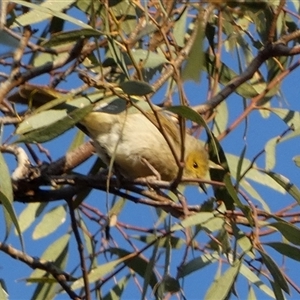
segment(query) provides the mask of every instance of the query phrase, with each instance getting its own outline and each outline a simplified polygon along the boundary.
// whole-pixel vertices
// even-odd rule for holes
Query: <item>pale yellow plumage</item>
[[[175,179],[178,172],[178,168],[173,155],[164,137],[159,130],[154,124],[157,124],[156,119],[153,113],[147,113],[147,117],[140,113],[128,114],[124,113],[118,114],[112,114],[101,112],[92,112],[85,117],[81,122],[86,128],[94,142],[97,152],[101,159],[108,165],[113,156],[115,168],[126,178],[132,179],[154,175],[153,168],[159,173],[162,180],[170,181]],[[186,133],[185,142],[185,166],[183,176],[189,178],[204,178],[208,169],[208,159],[207,154],[200,141]],[[163,113],[159,113],[159,118],[179,158],[180,156],[180,141],[179,128],[167,117]]]

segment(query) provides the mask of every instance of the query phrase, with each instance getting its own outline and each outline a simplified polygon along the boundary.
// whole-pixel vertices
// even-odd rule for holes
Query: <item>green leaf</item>
[[[133,49],[131,53],[132,56],[135,62],[139,65],[141,65],[144,69],[149,68],[156,68],[164,64],[169,61],[165,57],[162,53],[158,53],[141,49]]]
[[[60,118],[57,120],[49,124],[47,120],[38,128],[28,132],[20,136],[16,142],[18,143],[23,142],[27,142],[42,143],[53,139],[62,134],[79,122],[82,118],[92,111],[92,104],[82,108],[75,109],[67,114],[66,111],[61,111]],[[45,112],[44,116],[48,113],[50,117],[50,120],[55,118],[55,114],[53,110]],[[34,119],[39,115],[35,115],[31,117]],[[45,125],[47,123],[50,125]]]
[[[275,172],[260,170],[263,172],[268,175],[276,182],[286,190],[300,205],[300,190],[292,183],[285,177],[279,174],[273,173]]]
[[[300,249],[291,245],[285,243],[277,242],[269,242],[264,244],[267,245],[271,247],[281,254],[297,261],[300,261]]]
[[[3,279],[0,279],[0,299],[5,300],[9,300],[9,294],[7,293],[7,289],[5,283]]]
[[[122,21],[123,22],[119,22],[118,26],[119,26],[121,31],[123,31],[126,35],[130,35],[136,28],[138,26],[137,21],[138,7],[127,1],[113,0],[115,1],[109,1],[109,6],[110,14],[113,14],[116,19],[121,19]]]
[[[41,111],[40,113],[32,115],[19,124],[18,128],[16,130],[16,134],[19,135],[23,135],[33,131],[50,125],[62,119],[67,116],[67,114],[66,110],[49,110],[45,111]]]
[[[210,253],[204,254],[199,257],[193,259],[181,267],[178,274],[178,278],[182,278],[209,265],[212,263],[216,262],[220,257],[217,251],[212,253]]]
[[[180,249],[186,243],[185,240],[174,236],[171,236],[169,239],[165,238],[160,238],[158,242],[158,246],[166,248],[169,244],[173,249]],[[155,235],[150,234],[148,235],[143,235],[145,236],[140,235],[136,235],[130,236],[133,238],[137,240],[139,240],[147,244],[154,242],[156,239],[157,241],[157,236]]]
[[[128,258],[124,257],[124,258],[119,259],[100,265],[92,270],[90,272],[88,275],[88,279],[90,284],[91,284],[97,281],[109,273],[115,270],[116,267],[123,262],[125,262]],[[71,288],[75,290],[76,289],[82,288],[84,286],[84,282],[82,278],[81,278],[77,280],[71,285]]]
[[[214,214],[210,212],[202,212],[195,214],[188,217],[179,223],[174,225],[171,227],[171,231],[176,231],[184,229],[182,228],[187,228],[196,225],[201,225],[207,222],[208,221],[216,218]]]
[[[204,299],[206,300],[225,299],[228,295],[236,280],[237,276],[238,276],[241,264],[241,261],[237,261],[231,266],[230,266],[228,270],[216,280],[213,283],[209,288],[206,294]]]
[[[271,139],[266,143],[265,148],[266,160],[265,169],[267,170],[271,170],[275,167],[276,161],[276,147],[278,143],[278,138],[276,137]]]
[[[176,43],[179,47],[184,47],[185,43],[186,23],[187,21],[188,11],[186,8],[180,15],[178,19],[175,21],[173,33],[174,39]]]
[[[120,87],[123,91],[125,93],[129,95],[134,95],[141,96],[146,95],[150,93],[153,93],[154,91],[151,85],[145,82],[137,81],[126,81],[122,83],[121,82]]]
[[[263,172],[259,169],[258,168],[256,164],[255,163],[251,169],[246,173],[246,178],[265,186],[273,189],[274,190],[284,194],[285,190],[276,182],[265,173]],[[230,167],[230,172],[233,177],[236,177],[236,172],[239,159],[239,156],[234,155],[227,153],[226,154],[226,158]],[[249,159],[245,158],[243,164],[241,172],[244,173],[245,170],[250,166],[251,162]]]
[[[172,106],[165,109],[169,111],[170,111],[184,118],[192,121],[206,128],[208,132],[210,132],[209,128],[208,128],[206,123],[200,114],[199,114],[194,110],[189,107],[181,105],[177,106]]]
[[[45,237],[52,233],[60,226],[65,222],[66,218],[66,211],[64,206],[60,205],[56,207],[47,212],[42,218],[41,220],[36,226],[33,232],[33,239],[39,239],[43,237]]]
[[[255,300],[257,299],[255,293],[254,288],[253,290],[252,286],[250,286],[248,291],[247,300]]]
[[[275,296],[273,291],[264,283],[261,280],[253,271],[254,270],[249,269],[249,267],[243,264],[242,264],[239,272],[242,275],[259,289],[263,292],[268,296],[274,299],[275,299]]]
[[[274,279],[275,283],[276,284],[282,288],[288,295],[289,293],[289,288],[285,278],[282,273],[278,266],[276,264],[271,258],[269,255],[259,249],[256,250],[261,254],[261,256],[263,261],[265,265]]]
[[[19,224],[21,232],[25,232],[34,221],[36,221],[37,216],[38,218],[39,211],[40,211],[44,208],[46,204],[42,203],[28,203],[27,206],[26,206],[18,217]]]
[[[170,111],[186,119],[196,123],[199,125],[204,127],[208,136],[210,136],[213,141],[214,141],[212,132],[211,131],[207,125],[205,121],[200,114],[199,114],[194,110],[189,107],[180,105],[181,106],[172,106],[165,109],[169,111]],[[214,149],[216,149],[216,145],[214,143]]]
[[[15,28],[21,26],[32,25],[50,18],[56,16],[54,17],[60,18],[73,24],[79,26],[79,28],[93,28],[89,25],[81,21],[76,18],[72,17],[67,14],[61,12],[75,2],[74,0],[58,1],[49,0],[40,4],[35,4],[28,2],[20,0],[13,0],[12,3],[20,4],[25,7],[34,9],[26,14],[22,14],[19,16],[11,27],[11,28]]]
[[[83,0],[77,0],[75,4],[77,8],[84,12],[85,13],[89,15],[92,15],[93,11],[95,14],[96,12],[98,13],[100,8],[104,5],[97,1]]]
[[[24,251],[24,245],[21,231],[16,214],[14,210],[13,203],[14,198],[13,195],[13,191],[11,179],[8,167],[4,158],[4,157],[0,151],[0,201],[2,204],[5,219],[6,231],[6,239],[8,235],[11,228],[11,224],[13,223],[18,234],[21,246]]]
[[[236,179],[237,183],[236,185],[236,189],[237,191],[239,186],[241,174],[243,163],[245,156],[247,148],[246,145],[245,145],[239,158],[238,165],[237,164]]]
[[[144,277],[143,287],[142,292],[141,299],[145,299],[146,297],[147,289],[152,279],[153,273],[153,269],[155,268],[155,264],[157,259],[158,253],[158,240],[154,245],[151,257],[148,263],[144,272],[143,279]]]
[[[293,156],[293,160],[297,167],[300,167],[300,155],[298,155],[294,157]]]
[[[122,295],[128,283],[131,276],[132,275],[129,275],[122,277],[109,291],[103,298],[100,299],[104,300],[117,300],[122,299]]]
[[[286,123],[289,127],[293,127],[295,130],[299,128],[300,126],[300,112],[286,109],[278,108],[269,108],[269,110],[275,114]]]
[[[225,183],[225,186],[217,186],[213,187],[214,194],[216,199],[224,202],[226,209],[230,210],[234,209],[234,200],[230,194],[230,193],[226,186],[226,181],[229,188],[229,180],[232,187],[232,185],[230,177],[226,178],[230,172],[228,163],[224,152],[220,144],[217,139],[213,136],[212,140],[209,135],[208,143],[209,159],[214,163],[222,167],[217,169],[216,168],[212,168],[209,170],[211,179],[212,180]],[[213,146],[216,145],[216,148]]]
[[[127,78],[130,78],[128,68],[127,68],[124,55],[119,48],[117,43],[114,39],[109,36],[107,38],[108,46],[108,50],[106,54],[106,58],[112,57],[113,59],[120,68]]]
[[[282,291],[282,290],[278,284],[277,282],[273,282],[271,279],[270,282],[274,292],[276,300],[286,300],[286,299],[283,294]]]
[[[219,82],[224,86],[226,86],[230,81],[238,76],[238,74],[236,73],[225,64],[221,62],[221,66],[219,72]],[[238,94],[245,98],[252,98],[258,95],[257,91],[255,90],[251,84],[247,83],[244,83],[238,87],[235,91]],[[211,76],[214,77],[216,72],[215,68],[216,66],[215,57],[212,55],[205,53],[204,58],[204,62],[203,67],[206,72]]]
[[[203,62],[204,57],[203,46],[204,32],[201,19],[200,21],[199,19],[197,26],[197,31],[195,39],[189,54],[185,65],[184,66],[181,77],[184,81],[191,80],[198,82],[200,81]]]
[[[138,274],[143,278],[145,278],[145,271],[149,262],[140,256],[136,256],[132,258],[125,260],[124,263],[131,269]],[[111,248],[109,251],[113,254],[114,254],[120,257],[126,257],[131,255],[131,253],[127,251],[120,248]],[[149,281],[150,286],[154,289],[157,283],[157,279],[154,271],[152,269],[151,274]],[[146,275],[149,276],[149,275],[150,274]]]
[[[283,222],[275,222],[277,223],[272,223],[267,225],[275,228],[290,242],[296,245],[300,245],[300,229],[292,224],[291,223]]]
[[[59,32],[52,35],[50,39],[41,43],[41,46],[51,48],[49,47],[54,47],[60,45],[78,41],[80,39],[93,37],[97,37],[98,38],[103,35],[100,31],[94,29],[90,29],[86,28],[86,29],[75,30],[69,31]]]
[[[14,49],[18,47],[19,43],[18,39],[17,39],[7,32],[2,29],[0,29],[0,45],[6,45],[4,46],[9,47]],[[6,50],[10,51],[13,49],[8,49]]]
[[[170,294],[176,293],[180,291],[180,285],[179,280],[174,278],[167,274],[163,277],[162,281],[158,283],[158,287],[157,291],[158,297],[159,299],[163,299],[164,294],[167,293],[172,293]],[[143,297],[142,299],[144,299]]]
[[[40,257],[43,261],[47,261],[54,262],[56,267],[59,268],[64,269],[68,255],[68,248],[71,235],[69,234],[64,234],[56,240],[50,244],[50,245],[43,253]],[[31,274],[27,281],[43,277],[47,272],[44,270],[39,269],[35,269]]]
[[[228,105],[226,101],[223,101],[218,105],[216,114],[214,120],[213,134],[216,136],[217,136],[223,132],[224,131],[225,131],[228,125],[229,118],[229,114]]]
[[[224,179],[225,186],[231,198],[232,199],[233,199],[237,207],[241,209],[247,219],[248,219],[250,226],[253,226],[254,224],[252,217],[252,215],[249,207],[245,205],[244,206],[238,197],[236,190],[232,184],[229,174],[225,174]]]

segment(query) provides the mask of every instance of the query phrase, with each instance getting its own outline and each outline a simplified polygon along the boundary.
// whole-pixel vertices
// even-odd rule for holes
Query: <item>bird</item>
[[[98,155],[108,167],[113,159],[113,168],[125,178],[132,180],[143,177],[153,176],[157,175],[158,179],[165,181],[174,181],[177,177],[179,168],[169,145],[160,129],[157,119],[158,117],[170,143],[175,150],[177,156],[180,157],[181,147],[180,129],[174,121],[163,112],[157,110],[156,117],[153,111],[130,113],[124,111],[118,114],[100,111],[93,111],[83,118],[80,122],[85,128],[92,140]],[[184,154],[184,162],[183,177],[193,179],[204,179],[208,170],[208,155],[200,140],[189,134],[185,133],[184,143],[185,147]]]

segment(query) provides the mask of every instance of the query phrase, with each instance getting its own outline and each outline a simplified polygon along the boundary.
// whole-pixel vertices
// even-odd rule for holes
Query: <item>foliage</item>
[[[2,138],[0,161],[0,200],[4,211],[3,234],[0,250],[21,264],[27,264],[34,271],[24,280],[34,286],[32,299],[50,299],[68,296],[72,299],[119,299],[135,291],[142,298],[168,298],[175,293],[180,298],[226,299],[241,294],[249,298],[266,297],[281,299],[300,291],[298,279],[291,279],[284,263],[291,260],[298,264],[300,257],[300,236],[299,219],[300,189],[279,169],[290,157],[276,155],[278,145],[291,142],[296,146],[300,131],[300,111],[295,107],[277,103],[274,99],[282,97],[282,82],[299,68],[299,2],[282,0],[208,1],[144,1],[120,0],[18,1],[1,1],[0,42],[6,52],[0,52],[0,87]],[[108,176],[103,163],[93,155],[94,148],[82,132],[74,127],[84,117],[96,106],[119,113],[126,110],[134,114],[153,109],[153,104],[177,115],[180,126],[185,129],[184,119],[193,124],[188,130],[196,136],[205,131],[211,164],[210,176],[204,180],[181,179],[185,185],[141,178],[134,181]],[[7,298],[11,291],[5,275],[1,276],[0,298]],[[17,166],[13,172],[7,153],[16,156]],[[264,135],[264,144],[255,145],[256,135]],[[294,172],[298,172],[300,156],[295,156]],[[205,194],[194,183],[202,185]],[[210,285],[199,285],[199,279]],[[39,253],[31,253],[29,245]],[[18,235],[20,247],[13,235]],[[9,264],[9,260],[2,260],[2,264]],[[19,202],[26,203],[20,210]],[[208,279],[207,268],[212,275]]]

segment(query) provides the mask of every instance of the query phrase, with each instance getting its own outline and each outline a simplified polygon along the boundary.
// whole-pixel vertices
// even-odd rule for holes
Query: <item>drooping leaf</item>
[[[88,105],[87,107],[75,109],[69,113],[65,111],[61,111],[59,118],[55,121],[51,122],[51,119],[55,118],[55,112],[51,111],[46,111],[44,115],[51,115],[50,124],[49,123],[45,117],[45,122],[40,125],[42,126],[38,128],[21,135],[17,140],[16,143],[25,142],[42,143],[53,139],[57,137],[65,132],[71,128],[81,120],[85,116],[92,111],[92,105]],[[38,115],[34,115],[32,118],[35,120]]]
[[[52,35],[50,39],[40,44],[45,47],[54,47],[60,45],[78,41],[79,39],[86,38],[95,37],[99,38],[102,34],[102,33],[94,29],[90,29],[86,28],[86,29],[75,30],[56,33]]]
[[[274,279],[276,285],[277,284],[283,290],[288,294],[289,294],[289,287],[285,278],[282,273],[280,269],[270,256],[265,252],[264,252],[259,249],[256,250],[259,252],[260,252],[263,261],[270,273]]]
[[[174,236],[171,236],[169,239],[165,238],[163,238],[159,239],[158,246],[161,247],[167,247],[167,243],[174,249],[180,249],[185,243],[186,242],[182,239]],[[157,241],[157,237],[158,236],[149,234],[150,235],[136,235],[130,236],[133,238],[137,240],[139,240],[147,244],[154,242],[156,239]]]
[[[144,273],[143,278],[144,278],[143,287],[141,298],[141,299],[145,299],[146,297],[147,290],[149,285],[151,285],[151,281],[153,281],[153,269],[155,268],[155,264],[157,259],[158,251],[158,242],[157,240],[154,244],[151,257],[150,258],[145,270],[144,269]],[[156,292],[158,290],[155,290],[155,294]]]
[[[298,155],[294,157],[293,160],[296,165],[296,166],[300,167],[300,155]]]
[[[231,210],[234,208],[234,200],[231,195],[226,186],[226,181],[229,188],[229,180],[232,187],[232,185],[230,177],[225,177],[230,173],[229,168],[225,154],[220,144],[214,136],[212,140],[210,135],[208,141],[209,156],[210,160],[216,164],[220,166],[220,168],[210,168],[210,176],[212,180],[225,183],[225,186],[214,186],[213,188],[215,197],[217,200],[221,200],[225,203],[226,209]],[[216,145],[216,149],[217,150],[212,146]]]
[[[238,74],[236,73],[225,64],[221,61],[221,66],[219,72],[219,81],[223,86],[227,85],[230,81],[238,76]],[[246,82],[241,85],[236,89],[235,88],[235,92],[245,98],[251,98],[256,97],[258,93],[257,92],[253,87],[252,85]],[[209,75],[213,77],[215,72],[216,63],[215,61],[215,57],[212,55],[205,53],[204,56],[204,61],[203,68]]]
[[[116,283],[108,292],[102,299],[103,300],[113,300],[122,299],[122,295],[126,288],[130,279],[131,275],[128,275],[123,277],[118,281]]]
[[[140,65],[144,68],[156,68],[162,65],[167,62],[167,60],[163,54],[150,51],[147,51],[143,49],[133,49],[132,52],[132,56],[136,63]]]
[[[58,268],[64,268],[68,257],[68,250],[70,238],[70,234],[64,234],[56,240],[50,244],[48,248],[44,251],[40,257],[41,260],[55,262],[55,266]],[[31,280],[40,278],[45,275],[46,271],[39,269],[35,269],[31,274],[29,278],[27,278],[28,281]]]
[[[172,293],[170,294],[176,293],[180,291],[180,285],[179,280],[173,277],[172,277],[168,274],[163,277],[163,279],[158,284],[157,294],[160,299],[163,299],[163,295],[166,293]]]
[[[275,153],[277,142],[278,144],[278,138],[276,137],[271,139],[266,143],[265,148],[266,160],[265,169],[267,170],[271,170],[275,167],[276,161],[276,151]]]
[[[233,185],[232,184],[230,177],[227,173],[224,177],[224,181],[226,189],[231,198],[234,202],[236,206],[242,210],[246,218],[248,219],[250,226],[253,226],[254,224],[252,217],[251,212],[248,206],[242,204]]]
[[[150,93],[154,92],[154,91],[151,85],[145,82],[137,81],[126,81],[122,83],[121,82],[120,87],[124,92],[125,93],[129,95],[134,95],[141,96],[146,95]]]
[[[278,117],[284,121],[287,125],[291,127],[292,125],[295,130],[299,128],[300,126],[300,112],[281,108],[270,108],[270,111],[277,115]]]
[[[111,272],[120,264],[128,259],[128,257],[124,257],[124,258],[119,259],[100,265],[92,270],[88,275],[88,279],[90,284],[93,283],[103,277],[107,274]],[[84,286],[84,282],[82,278],[81,278],[77,280],[72,284],[71,288],[75,290],[76,289],[82,288]]]
[[[281,254],[297,261],[300,261],[300,249],[286,243],[276,242],[269,242],[264,244],[267,245],[271,247]]]
[[[36,219],[43,210],[44,208],[47,204],[43,203],[28,203],[27,205],[18,217],[21,232],[25,232],[34,221],[36,221]]]
[[[41,4],[36,4],[20,0],[14,0],[10,2],[12,2],[33,9],[26,14],[23,14],[18,17],[12,27],[13,28],[20,26],[25,26],[31,24],[31,25],[45,20],[55,16],[64,20],[72,23],[80,28],[93,28],[89,25],[81,21],[76,18],[69,15],[61,12],[72,4],[74,0],[61,1],[57,1],[49,0],[40,5]]]
[[[14,198],[13,195],[13,190],[11,178],[9,170],[4,157],[0,151],[0,200],[3,209],[5,220],[6,231],[5,238],[7,238],[11,228],[11,226],[13,223],[18,234],[21,246],[24,251],[24,244],[21,230],[18,221],[13,205]]]
[[[193,259],[182,266],[179,271],[178,278],[182,278],[209,265],[212,263],[216,262],[220,257],[217,251],[212,253],[210,254],[211,253],[204,254],[199,257]]]
[[[242,264],[240,270],[241,275],[242,275],[259,289],[267,295],[267,296],[272,298],[275,299],[275,296],[273,292],[268,285],[267,285],[256,275],[254,271],[244,264]]]
[[[176,231],[184,229],[182,228],[187,228],[192,226],[205,224],[208,221],[216,218],[214,214],[209,212],[201,212],[196,214],[195,214],[188,217],[179,223],[174,225],[171,227],[171,231]]]
[[[52,209],[43,215],[43,216],[41,220],[36,226],[33,233],[33,239],[39,239],[43,237],[45,237],[52,233],[60,226],[65,222],[66,218],[66,211],[64,207],[65,206],[60,205]]]
[[[221,299],[226,299],[226,298],[230,292],[231,289],[234,284],[239,273],[240,268],[241,264],[241,261],[236,261],[234,264],[229,267],[229,269],[216,280],[214,281],[207,291],[204,299],[206,300]]]
[[[280,174],[275,173],[270,171],[263,171],[263,170],[261,171],[268,175],[276,182],[285,189],[287,193],[289,193],[300,205],[300,191],[297,186],[296,186],[285,177]]]
[[[198,28],[193,30],[197,30],[196,36],[192,47],[189,54],[185,65],[182,72],[182,77],[184,81],[188,80],[192,80],[196,82],[200,82],[202,68],[204,57],[203,45],[204,31],[202,24],[200,20],[194,25]]]
[[[268,225],[269,226],[276,228],[288,241],[296,245],[300,245],[300,229],[294,225],[290,223],[286,222],[282,221],[284,222],[275,222]]]
[[[136,256],[131,259],[125,260],[124,263],[143,278],[144,278],[145,274],[145,270],[147,269],[148,261],[147,261],[143,258],[139,256]],[[124,257],[131,256],[131,253],[127,251],[120,248],[111,248],[110,251],[111,253],[116,255],[120,257]],[[151,286],[153,290],[157,283],[157,279],[155,274],[153,270],[152,269],[151,275],[149,281],[150,286]],[[146,275],[149,276],[149,275],[150,274]]]

